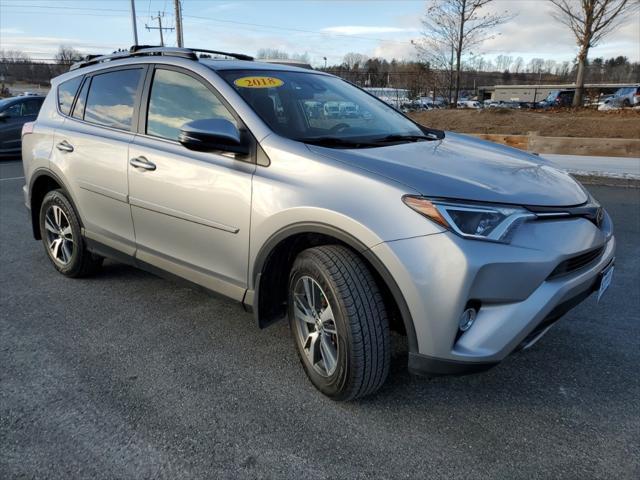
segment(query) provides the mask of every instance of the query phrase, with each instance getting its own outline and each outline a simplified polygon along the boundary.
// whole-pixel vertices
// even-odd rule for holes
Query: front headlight
[[[429,199],[418,196],[407,195],[403,197],[404,203],[414,210],[446,228],[451,230],[463,237],[504,243],[508,243],[518,225],[529,219],[536,218],[535,214],[523,208],[507,206],[488,206]]]

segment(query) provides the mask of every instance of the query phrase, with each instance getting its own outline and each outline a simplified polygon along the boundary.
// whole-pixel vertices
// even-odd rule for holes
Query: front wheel
[[[388,374],[390,362],[390,339],[387,315],[383,299],[374,278],[361,258],[347,248],[336,244],[308,249],[302,252],[296,259],[290,274],[288,303],[289,307],[289,321],[296,348],[306,373],[316,388],[326,395],[336,400],[351,400],[377,391],[384,382]]]

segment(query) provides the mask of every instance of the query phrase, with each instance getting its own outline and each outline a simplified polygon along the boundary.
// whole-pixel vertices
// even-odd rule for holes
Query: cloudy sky
[[[325,56],[330,64],[339,63],[345,53],[353,51],[372,56],[409,59],[415,58],[415,49],[410,41],[421,37],[421,24],[426,4],[425,0],[347,1],[328,0],[320,1],[240,1],[182,0],[185,45],[253,54],[260,48],[276,48],[295,53],[308,53],[313,65],[321,65]],[[21,50],[36,58],[52,58],[60,43],[69,45],[85,53],[103,53],[130,46],[133,42],[129,0],[0,0],[0,49]],[[500,11],[509,11],[517,16],[499,29],[499,35],[483,44],[476,52],[489,58],[501,54],[524,57],[525,61],[533,57],[560,60],[572,60],[576,52],[575,41],[566,28],[553,19],[551,7],[546,0],[495,0],[489,8]],[[592,57],[625,55],[634,61],[640,60],[640,14],[636,13],[628,17],[618,29],[590,52]],[[164,25],[174,27],[173,0],[136,0],[138,36],[141,44],[159,44],[158,30],[146,31],[145,25],[158,26],[151,18],[164,10]],[[175,32],[166,31],[166,45],[175,45]]]

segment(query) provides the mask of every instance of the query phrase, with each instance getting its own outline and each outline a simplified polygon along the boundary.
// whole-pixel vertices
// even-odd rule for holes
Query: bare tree
[[[69,46],[61,45],[55,55],[55,59],[59,64],[64,65],[70,65],[78,61],[82,60],[83,56],[78,51],[73,48]]]
[[[524,62],[523,58],[521,57],[517,57],[514,62],[512,67],[512,71],[517,74],[520,73],[521,69],[523,68]]]
[[[633,0],[582,0],[578,2],[570,0],[549,0],[556,8],[555,18],[570,28],[576,39],[579,50],[577,58],[576,90],[573,101],[573,106],[581,106],[585,80],[585,70],[586,62],[590,48],[596,46],[598,42],[614,30],[625,18],[625,14],[638,9],[639,3]]]
[[[353,52],[349,52],[343,56],[343,62],[350,70],[357,69],[364,66],[369,57],[360,53]]]
[[[503,54],[499,55],[495,58],[496,66],[499,71],[503,71],[508,70],[513,60],[513,57],[506,55],[501,55]]]
[[[269,59],[274,60],[276,59],[281,60],[285,60],[290,59],[289,54],[285,51],[280,50],[276,48],[263,48],[258,50],[257,54],[257,58],[264,59]]]
[[[440,55],[450,50],[450,63],[455,83],[452,107],[456,107],[460,89],[461,69],[461,62],[462,56],[475,46],[492,37],[492,30],[514,17],[507,12],[495,13],[487,12],[485,7],[494,0],[430,0],[423,22],[424,29],[423,40],[424,51],[436,50]]]

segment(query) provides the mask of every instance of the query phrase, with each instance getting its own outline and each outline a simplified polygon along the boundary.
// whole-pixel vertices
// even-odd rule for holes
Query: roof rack
[[[247,55],[220,51],[194,48],[184,48],[168,47],[145,45],[136,45],[131,47],[128,51],[121,51],[106,55],[88,55],[82,60],[71,65],[70,70],[74,70],[91,65],[121,59],[139,56],[171,56],[191,59],[192,60],[199,60],[196,52],[219,55],[243,60],[252,61],[253,57]]]

